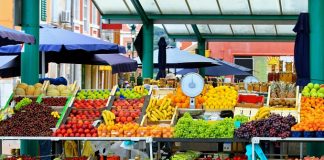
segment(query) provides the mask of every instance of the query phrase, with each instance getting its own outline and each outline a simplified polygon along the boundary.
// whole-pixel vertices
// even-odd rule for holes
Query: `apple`
[[[127,117],[127,122],[132,122],[133,120],[133,118],[131,117]]]
[[[79,128],[78,130],[78,134],[79,132],[80,134],[85,132],[84,131],[82,128]]]

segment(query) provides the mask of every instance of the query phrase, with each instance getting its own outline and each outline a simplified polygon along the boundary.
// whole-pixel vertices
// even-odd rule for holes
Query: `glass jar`
[[[286,72],[292,72],[292,62],[286,62]]]

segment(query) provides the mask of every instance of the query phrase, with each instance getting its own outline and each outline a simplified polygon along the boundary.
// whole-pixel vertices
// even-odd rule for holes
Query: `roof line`
[[[209,41],[243,41],[241,40],[248,41],[289,41],[293,41],[295,40],[295,36],[282,36],[284,35],[277,36],[259,35],[234,35],[236,36],[228,35],[203,35],[200,37]],[[197,37],[192,35],[171,35],[169,34],[168,36],[173,39],[188,40],[197,40]]]

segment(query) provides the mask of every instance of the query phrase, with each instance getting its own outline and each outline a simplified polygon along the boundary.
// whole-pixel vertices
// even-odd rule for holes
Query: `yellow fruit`
[[[25,95],[25,90],[22,88],[16,88],[15,93],[17,95]]]

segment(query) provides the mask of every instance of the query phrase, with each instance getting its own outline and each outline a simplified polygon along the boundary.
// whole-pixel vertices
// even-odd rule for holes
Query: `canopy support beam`
[[[104,19],[109,19],[111,23],[127,22],[128,21],[132,22],[134,21],[138,21],[142,19],[143,15],[154,22],[156,24],[295,24],[298,17],[297,15],[185,15],[181,14],[161,15],[146,15],[144,10],[140,10],[141,14],[134,15],[116,14],[103,14],[102,17]],[[138,5],[135,9],[140,8]],[[131,1],[137,1],[133,0]]]
[[[197,50],[199,55],[204,56],[205,56],[205,55],[206,39],[204,39],[199,31],[199,30],[196,24],[193,24],[191,25],[194,32],[198,41],[198,48]],[[199,70],[199,74],[204,77],[205,75],[205,70],[204,68],[200,68]]]
[[[233,35],[235,36],[229,35],[202,35],[202,38],[207,40],[208,41],[249,41],[280,41],[284,42],[289,41],[293,41],[295,40],[295,36],[269,36],[263,35],[265,36],[253,35]],[[169,38],[172,38],[178,40],[185,40],[198,41],[196,36],[194,35],[172,35],[168,34]]]
[[[140,0],[131,0],[132,3],[140,17],[141,21],[142,19],[143,24],[145,24],[149,23],[149,19],[146,14],[142,6],[139,1]]]
[[[153,68],[154,70],[153,61],[153,35],[154,25],[152,21],[150,19],[149,22],[144,24],[143,25],[143,50],[142,69],[142,74],[143,78],[153,78]]]
[[[34,36],[35,38],[35,44],[24,44],[24,52],[21,56],[21,76],[22,82],[32,85],[39,81],[39,0],[22,0],[22,27],[25,32]],[[39,146],[38,141],[32,140],[22,140],[20,144],[21,150],[20,149],[21,155],[38,156],[39,154]]]
[[[308,1],[309,5],[309,9],[310,27],[310,76],[311,82],[318,83],[324,83],[324,66],[323,68],[324,60],[324,33],[323,29],[324,25],[324,1],[322,0],[310,0]]]

